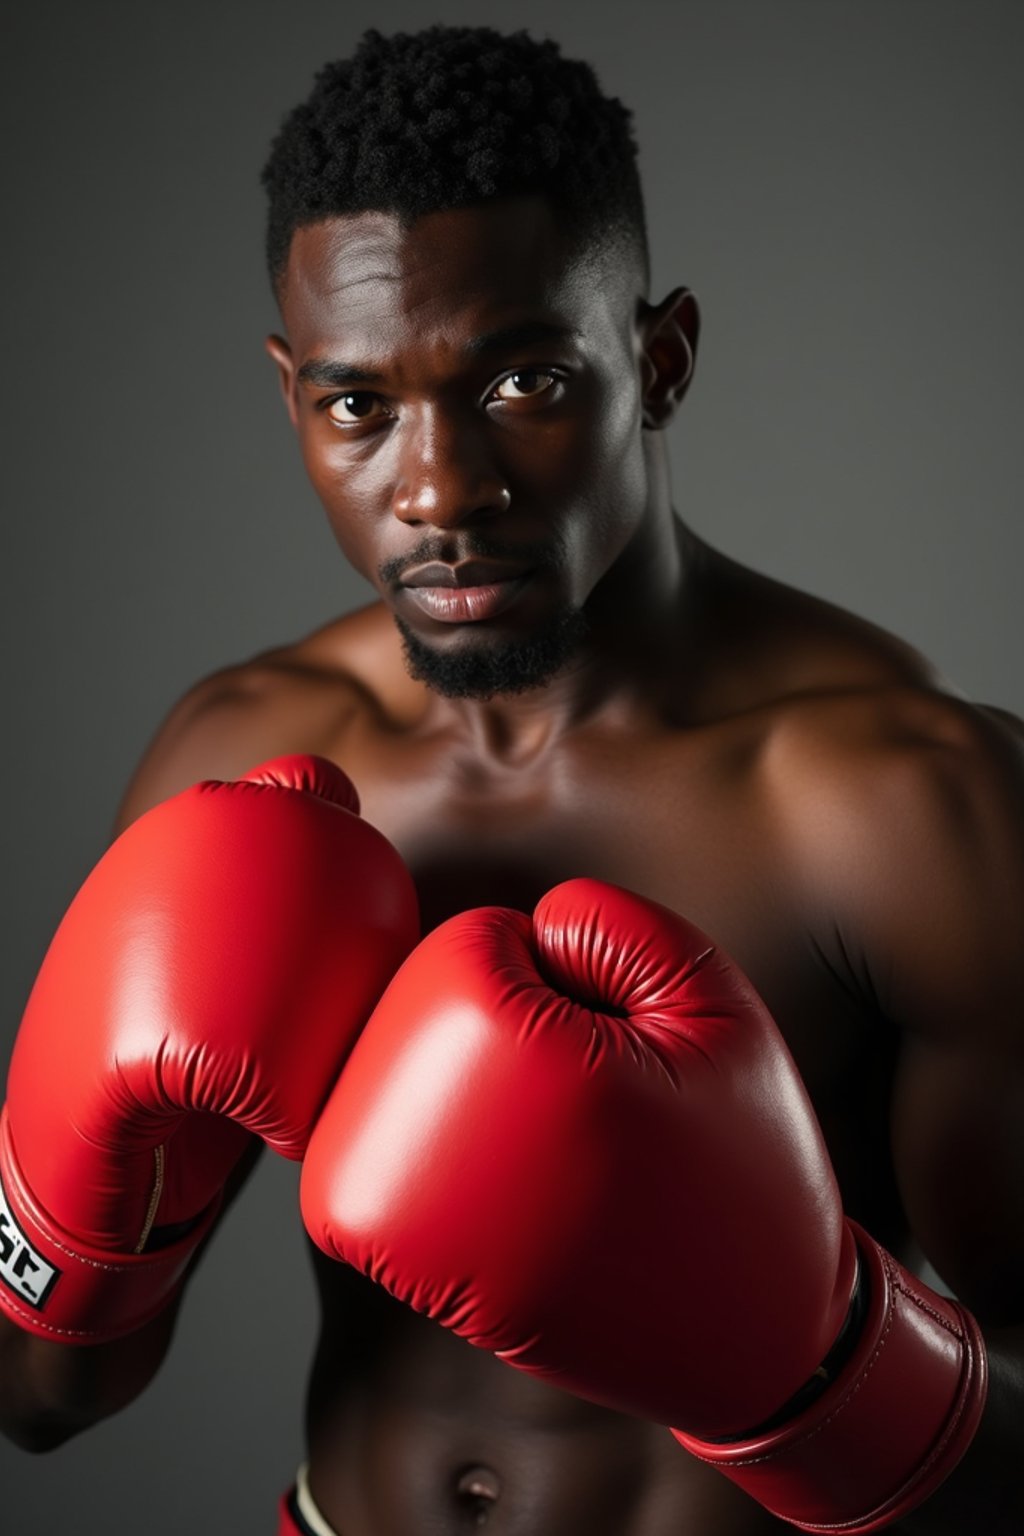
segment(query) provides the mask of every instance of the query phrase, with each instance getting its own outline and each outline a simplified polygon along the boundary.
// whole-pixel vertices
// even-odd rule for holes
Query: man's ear
[[[643,426],[650,430],[660,430],[668,424],[685,394],[693,375],[700,324],[699,310],[694,294],[685,288],[676,288],[656,307],[642,300],[638,317],[643,417]]]
[[[295,390],[295,367],[290,347],[284,338],[274,333],[266,338],[265,349],[276,365],[283,399],[293,426],[298,427],[298,409]]]

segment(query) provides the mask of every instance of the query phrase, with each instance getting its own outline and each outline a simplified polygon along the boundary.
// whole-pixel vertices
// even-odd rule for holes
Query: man
[[[483,905],[530,911],[558,882],[585,875],[689,918],[744,970],[781,1031],[817,1116],[847,1214],[911,1271],[930,1261],[983,1332],[991,1386],[977,1361],[959,1442],[898,1528],[933,1533],[1019,1530],[1022,1228],[1021,1000],[1024,995],[1024,768],[1015,721],[950,697],[917,654],[872,626],[740,567],[699,540],[672,511],[663,436],[692,379],[699,316],[686,289],[649,301],[643,213],[627,112],[551,45],[479,30],[434,29],[411,38],[368,35],[352,60],[327,69],[281,131],[264,176],[270,200],[269,256],[283,327],[268,343],[308,470],[345,556],[376,587],[379,601],[294,643],[201,682],[173,711],[128,789],[118,821],[153,866],[146,813],[201,779],[233,780],[280,754],[317,754],[352,775],[366,820],[397,847],[415,880],[424,931]],[[325,1322],[308,1395],[309,1464],[282,1513],[282,1530],[364,1533],[493,1530],[731,1536],[785,1528],[766,1508],[667,1433],[664,1416],[624,1414],[520,1373],[404,1306],[352,1267],[315,1255]],[[181,1294],[171,1287],[137,1327],[86,1346],[41,1339],[10,1302],[2,1336],[5,1428],[19,1442],[45,1449],[130,1402],[160,1366]],[[146,1212],[140,1256],[208,1238],[220,1208],[205,1198]],[[234,1141],[193,1156],[197,1176],[224,1169],[230,1198],[252,1160]],[[847,1288],[827,1352],[859,1348],[865,1303]],[[820,1356],[799,1405],[818,1413],[836,1374]],[[306,1096],[279,1141],[301,1152],[315,1113]],[[872,1480],[872,1455],[840,1468],[846,1484]],[[378,994],[408,943],[403,931],[371,988]],[[742,1145],[749,1125],[738,1103],[722,1112]],[[300,783],[322,802],[345,792],[321,778]],[[591,1398],[616,1400],[613,1383],[586,1381]],[[751,1310],[768,1271],[744,1276]],[[317,1068],[317,1105],[330,1086],[327,1062]],[[821,1446],[836,1415],[826,1410],[814,1426]],[[865,1529],[837,1506],[832,1527]]]

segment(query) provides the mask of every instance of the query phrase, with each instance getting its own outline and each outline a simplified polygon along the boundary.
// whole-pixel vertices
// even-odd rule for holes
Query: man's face
[[[330,219],[297,231],[290,255],[282,307],[288,341],[272,343],[309,474],[350,564],[373,584],[399,624],[413,671],[444,694],[483,697],[540,685],[567,661],[585,633],[587,600],[636,535],[647,508],[647,478],[641,442],[639,274],[614,275],[609,256],[570,259],[549,206],[538,198],[519,198],[424,216],[407,229],[390,214],[370,213]]]

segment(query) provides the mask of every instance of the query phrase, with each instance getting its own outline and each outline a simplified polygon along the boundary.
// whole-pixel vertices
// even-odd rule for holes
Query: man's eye
[[[508,402],[534,398],[551,390],[558,381],[557,376],[549,371],[540,369],[523,369],[508,375],[497,384],[494,390],[494,398]]]
[[[350,425],[371,420],[384,413],[382,403],[376,395],[368,392],[354,392],[330,400],[325,407],[326,412],[332,421],[342,425]]]

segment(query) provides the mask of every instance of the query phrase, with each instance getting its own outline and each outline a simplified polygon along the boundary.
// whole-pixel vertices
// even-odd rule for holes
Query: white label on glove
[[[2,1184],[0,1182],[0,1280],[23,1301],[41,1311],[61,1272],[33,1248],[9,1208]]]

